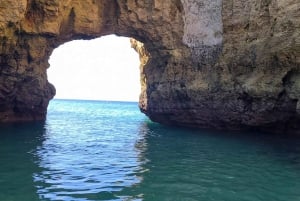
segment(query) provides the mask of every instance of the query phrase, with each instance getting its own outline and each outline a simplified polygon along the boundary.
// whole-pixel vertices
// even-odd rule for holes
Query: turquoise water
[[[136,103],[81,101],[53,100],[50,105],[46,123],[31,123],[0,126],[0,201],[25,201],[46,200],[87,201],[93,200],[156,201],[300,201],[300,139],[284,135],[278,136],[256,133],[221,133],[178,128],[171,128],[150,122],[138,109]]]

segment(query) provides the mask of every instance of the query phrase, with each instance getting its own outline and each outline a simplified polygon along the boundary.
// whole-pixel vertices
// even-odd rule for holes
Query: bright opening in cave
[[[49,82],[55,86],[56,90],[56,99],[70,99],[93,100],[136,101],[137,101],[140,93],[139,57],[133,48],[131,48],[129,38],[123,37],[119,37],[114,35],[111,35],[91,40],[77,40],[66,43],[60,46],[54,50],[49,60],[50,66],[47,72]]]

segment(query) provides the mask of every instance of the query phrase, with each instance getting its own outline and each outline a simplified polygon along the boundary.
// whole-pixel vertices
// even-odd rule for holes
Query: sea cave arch
[[[300,134],[300,86],[298,81],[300,77],[299,43],[300,33],[297,28],[299,16],[298,11],[299,3],[280,0],[276,3],[267,3],[262,0],[239,1],[205,0],[190,1],[186,0],[151,0],[143,1],[129,0],[125,1],[97,0],[48,1],[42,0],[1,0],[0,8],[0,122],[41,120],[45,119],[48,103],[55,93],[55,88],[47,81],[48,60],[53,50],[63,43],[78,39],[92,39],[111,34],[134,38],[133,43],[141,59],[142,93],[139,104],[142,111],[153,120],[161,123],[194,127],[226,129],[233,130],[255,128],[278,132],[290,131]],[[143,45],[137,45],[139,40]]]
[[[160,14],[163,9],[146,2],[128,2],[103,0],[99,1],[90,0],[86,1],[69,1],[65,2],[57,1],[47,2],[35,0],[20,2],[15,8],[6,8],[16,11],[17,20],[12,19],[7,28],[7,32],[3,39],[1,62],[1,80],[5,80],[5,85],[1,86],[1,109],[0,122],[42,120],[46,118],[46,113],[49,100],[53,98],[55,91],[54,86],[47,81],[48,60],[54,49],[60,45],[73,40],[81,39],[88,40],[112,34],[133,38],[131,43],[138,53],[141,61],[141,94],[139,104],[142,111],[147,111],[149,92],[155,90],[162,77],[171,57],[172,50],[177,50],[176,46],[181,45],[181,41],[183,22],[181,15],[182,9],[179,5],[168,2],[163,4],[168,8],[163,15]],[[177,29],[180,30],[178,35],[173,36]],[[161,24],[157,30],[156,26],[157,23]],[[173,19],[177,23],[170,23]],[[180,54],[179,48],[176,54]]]

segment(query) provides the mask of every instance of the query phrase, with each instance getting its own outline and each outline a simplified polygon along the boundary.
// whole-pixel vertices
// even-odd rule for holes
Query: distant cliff
[[[300,133],[300,0],[163,0],[129,0],[125,1],[101,0],[51,0],[0,0],[0,122],[46,119],[47,104],[55,93],[55,89],[47,80],[46,70],[49,66],[48,59],[54,48],[65,42],[75,39],[89,39],[111,34],[132,37],[132,45],[140,55],[140,63],[142,92],[140,98],[140,109],[154,121],[166,124],[196,127],[236,130],[243,129],[263,129],[275,132],[289,132]]]

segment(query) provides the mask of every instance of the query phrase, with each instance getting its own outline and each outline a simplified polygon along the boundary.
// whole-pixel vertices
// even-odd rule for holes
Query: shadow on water
[[[144,123],[140,128],[140,134],[144,136],[142,141],[136,145],[143,148],[141,152],[143,161],[147,161],[143,166],[142,182],[134,188],[128,188],[124,190],[140,196],[144,201],[161,200],[219,200],[238,201],[249,200],[253,201],[266,200],[275,200],[279,201],[296,200],[300,198],[300,179],[300,140],[298,137],[273,135],[261,133],[231,133],[204,131],[190,129],[166,127],[155,123]]]
[[[0,187],[0,201],[7,201],[28,200],[32,201],[39,200],[39,197],[36,193],[36,188],[32,176],[35,172],[39,171],[39,167],[35,162],[33,155],[37,147],[41,145],[44,140],[44,135],[45,131],[43,122],[38,123],[26,123],[10,124],[0,125]]]
[[[300,196],[300,141],[297,137],[275,136],[259,133],[224,133],[190,129],[166,127],[149,121],[132,119],[135,125],[119,119],[117,126],[113,124],[111,128],[101,127],[101,121],[89,131],[86,127],[84,132],[69,136],[72,132],[65,135],[57,128],[43,123],[5,125],[0,126],[1,135],[0,148],[0,201],[13,201],[22,200],[26,201],[45,200],[137,200],[150,201],[163,200],[232,201],[252,201],[269,200],[276,201],[297,200]],[[130,128],[128,136],[119,130]],[[68,122],[73,128],[75,123]],[[60,126],[59,122],[55,122],[56,126]]]

